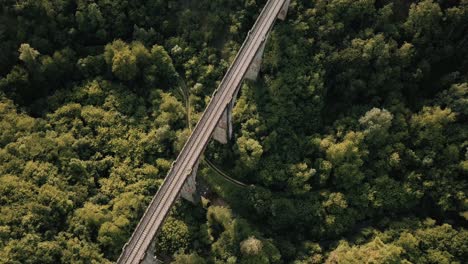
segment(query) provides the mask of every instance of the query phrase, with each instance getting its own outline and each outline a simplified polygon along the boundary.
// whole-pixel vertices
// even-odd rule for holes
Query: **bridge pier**
[[[232,105],[230,102],[227,107],[225,109],[213,133],[213,139],[217,141],[222,144],[227,144],[232,135]]]
[[[157,258],[155,254],[155,247],[156,241],[157,240],[153,239],[150,245],[150,246],[146,252],[144,259],[141,262],[141,264],[153,264],[160,263]]]
[[[285,20],[287,15],[290,3],[290,0],[286,0],[279,14],[278,15],[278,19],[282,20],[283,21]]]
[[[255,81],[257,80],[261,67],[264,52],[266,44],[266,41],[269,36],[269,34],[268,34],[263,41],[263,42],[257,53],[244,77],[244,79]]]
[[[190,175],[186,180],[181,190],[180,195],[183,198],[195,204],[197,204],[200,200],[201,199],[200,195],[197,190],[197,186],[196,177],[198,169],[199,163],[201,161],[197,161],[190,173]]]

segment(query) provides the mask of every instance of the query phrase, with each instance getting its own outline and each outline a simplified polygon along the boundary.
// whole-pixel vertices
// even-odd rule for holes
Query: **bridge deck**
[[[173,204],[178,197],[180,191],[186,179],[191,173],[194,166],[202,154],[209,141],[212,134],[226,107],[233,98],[256,54],[265,40],[286,0],[269,0],[265,6],[243,44],[234,61],[227,72],[204,112],[202,116],[165,179],[164,182],[152,200],[119,258],[117,263],[135,264],[141,262],[145,256],[147,250]]]

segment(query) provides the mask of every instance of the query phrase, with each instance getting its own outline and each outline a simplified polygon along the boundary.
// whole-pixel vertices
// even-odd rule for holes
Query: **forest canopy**
[[[292,0],[286,21],[277,21],[267,42],[259,80],[244,82],[233,112],[234,137],[226,146],[211,142],[204,157],[230,177],[247,185],[235,187],[209,166],[201,165],[199,177],[210,193],[196,206],[180,199],[175,205],[156,239],[158,257],[168,263],[464,263],[468,257],[468,0]],[[133,0],[17,0],[0,0],[0,263],[111,263],[115,261],[184,144],[264,5],[267,0]]]

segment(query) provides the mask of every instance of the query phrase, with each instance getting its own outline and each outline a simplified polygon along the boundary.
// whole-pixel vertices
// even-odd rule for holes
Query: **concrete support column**
[[[144,259],[139,263],[142,264],[155,264],[160,263],[157,258],[155,254],[155,245],[156,241],[153,239],[150,246],[146,252]]]
[[[190,174],[181,190],[180,195],[183,198],[195,204],[197,204],[200,200],[200,195],[197,191],[196,175],[198,170],[199,162],[198,160],[197,162],[189,173],[191,173]]]
[[[259,72],[260,72],[261,65],[264,51],[266,43],[266,38],[267,40],[268,36],[266,36],[254,59],[247,72],[246,73],[244,78],[247,79],[254,81],[257,80]]]
[[[232,138],[233,134],[232,113],[241,85],[236,89],[236,90],[232,99],[224,111],[222,116],[215,129],[212,138],[222,144],[227,144],[230,139]]]
[[[279,19],[284,21],[286,18],[290,3],[290,0],[286,0],[279,14],[278,15],[278,19]]]
[[[213,133],[212,137],[217,141],[222,144],[227,144],[228,140],[229,140],[232,133],[231,116],[233,115],[231,114],[232,110],[230,106],[232,104],[228,104],[223,113]]]

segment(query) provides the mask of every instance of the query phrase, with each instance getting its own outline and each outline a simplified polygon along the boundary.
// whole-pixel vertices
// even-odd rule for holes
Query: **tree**
[[[138,71],[138,69],[136,63],[136,58],[128,49],[124,49],[124,50],[117,52],[114,56],[112,60],[112,72],[120,79],[126,81],[132,80],[136,75]]]
[[[175,260],[170,263],[174,264],[205,264],[206,262],[204,259],[197,254],[195,253],[191,253],[193,254],[177,254],[174,259]]]
[[[259,254],[262,250],[263,245],[261,241],[252,236],[248,238],[240,243],[240,249],[242,254],[249,256],[254,256]]]
[[[181,128],[185,127],[186,115],[186,111],[182,103],[175,98],[172,94],[158,91],[154,94],[155,98],[153,102],[155,108],[154,114],[156,117],[155,123],[159,126],[169,125],[170,127],[177,128]]]
[[[20,55],[19,54],[19,59],[25,63],[28,67],[28,68],[33,69],[33,68],[35,65],[37,57],[41,54],[27,43],[23,43],[20,47],[18,51],[19,51]]]
[[[307,164],[305,163],[301,163],[297,164],[291,165],[290,170],[292,174],[292,176],[288,181],[288,186],[291,190],[291,192],[298,195],[306,193],[311,190],[311,185],[308,183],[312,176],[314,176],[316,172],[316,170],[312,168],[309,168]]]
[[[440,24],[442,20],[443,14],[439,4],[431,0],[425,0],[418,3],[412,3],[410,8],[408,17],[404,25],[405,30],[412,35],[416,39],[426,38],[426,40],[430,40],[433,36],[431,35],[440,33]]]
[[[388,111],[384,109],[372,108],[374,109],[369,110],[364,116],[359,119],[359,123],[364,127],[366,131],[370,132],[374,132],[376,130],[388,130],[391,125],[391,122],[393,118],[393,115]]]
[[[130,225],[130,221],[126,217],[122,216],[118,216],[109,221],[103,223],[99,229],[99,231],[97,239],[101,248],[102,248],[106,255],[115,258],[120,252],[120,250],[126,242],[128,237],[130,234],[128,227]]]
[[[155,82],[163,87],[169,87],[172,85],[176,84],[178,76],[177,72],[176,72],[172,62],[172,59],[164,48],[164,47],[158,45],[154,45],[151,49],[151,61],[155,68],[148,68],[147,74],[152,74],[150,73],[156,74]]]
[[[170,256],[177,252],[183,252],[187,250],[191,239],[188,226],[184,222],[174,218],[170,217],[165,221],[160,233],[157,238],[156,247],[157,252]],[[186,258],[180,257],[178,263],[183,259],[191,259],[196,261],[197,259],[194,255]]]
[[[75,235],[80,236],[88,237],[92,241],[96,241],[100,227],[106,222],[111,221],[112,217],[106,207],[107,206],[98,205],[88,202],[82,207],[76,210],[73,217],[70,222],[70,227]]]
[[[331,252],[328,258],[325,263],[331,264],[336,263],[383,263],[387,264],[398,263],[411,263],[402,257],[403,249],[394,245],[388,245],[383,243],[378,237],[371,242],[360,247],[350,247],[348,243],[342,242],[335,250]]]
[[[456,121],[456,114],[452,112],[450,108],[444,109],[439,108],[441,107],[424,107],[420,113],[413,116],[411,123],[413,129],[416,133],[416,144],[425,144],[429,143],[435,146],[441,147],[442,142],[443,138],[443,128],[452,122]]]
[[[259,142],[254,139],[245,137],[241,137],[237,139],[237,141],[238,149],[243,166],[244,164],[247,168],[252,169],[254,169],[263,153],[263,149]]]
[[[325,149],[327,160],[329,160],[334,168],[334,181],[337,186],[344,189],[351,189],[364,179],[364,175],[360,168],[364,163],[362,159],[367,155],[367,151],[361,147],[361,143],[363,138],[363,134],[359,132],[349,132],[344,137],[343,141],[337,143],[333,143],[326,139],[322,140],[321,146]]]
[[[105,258],[104,258],[102,253],[98,246],[94,243],[90,243],[87,241],[79,239],[68,233],[61,233],[57,239],[60,244],[62,248],[62,254],[61,262],[66,263],[75,263],[79,264],[94,263],[98,263],[109,264],[112,262]]]
[[[138,72],[137,61],[136,56],[131,52],[130,48],[126,43],[121,40],[116,40],[110,44],[106,45],[104,55],[106,62],[110,67],[115,76],[121,80],[126,81],[133,80],[131,79],[135,78]]]
[[[78,29],[83,32],[86,38],[93,38],[93,33],[97,38],[99,40],[104,40],[106,37],[106,21],[97,3],[84,4],[83,2],[79,2],[77,10],[75,14],[76,20],[78,24]]]

